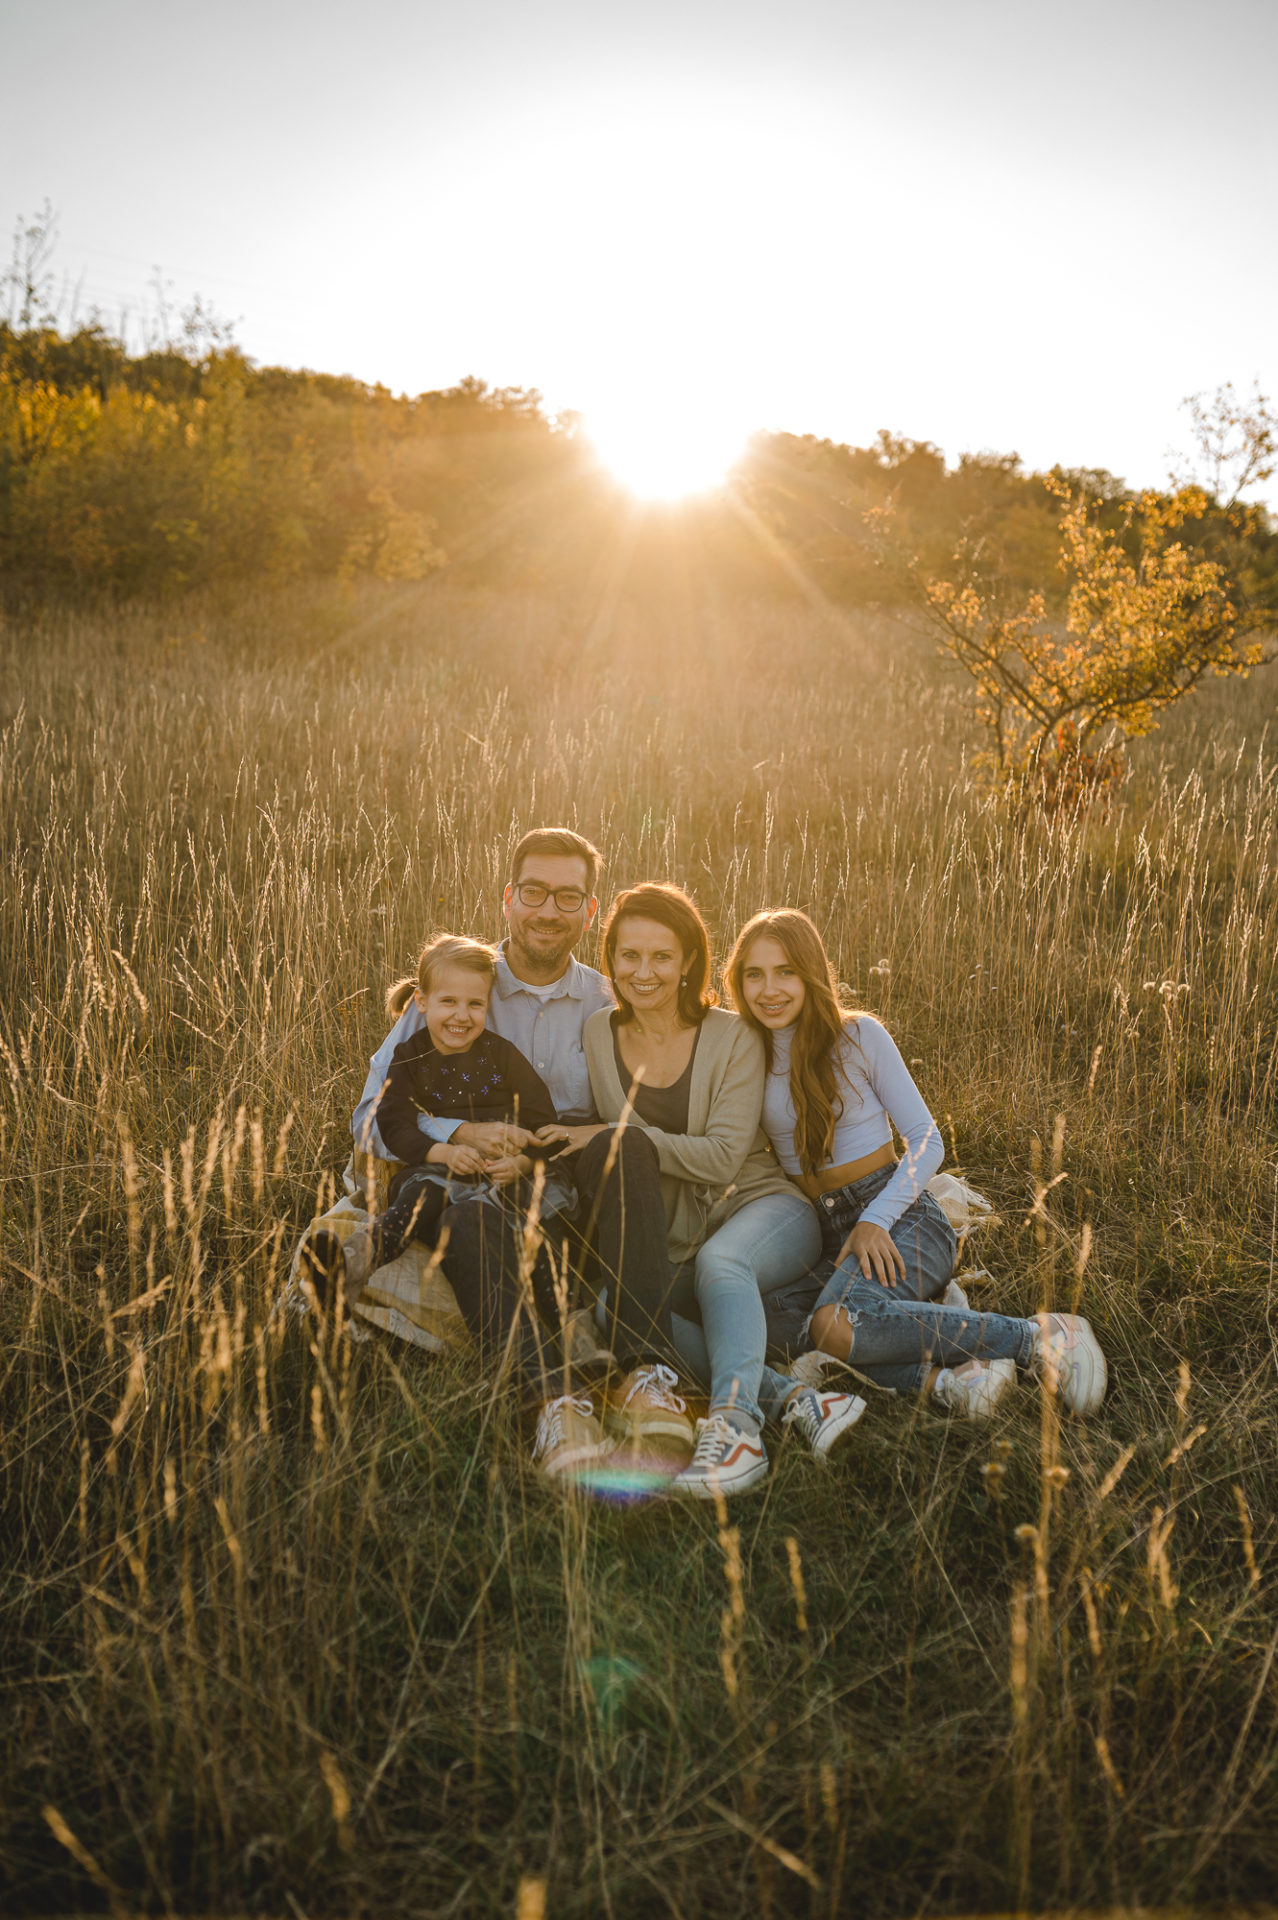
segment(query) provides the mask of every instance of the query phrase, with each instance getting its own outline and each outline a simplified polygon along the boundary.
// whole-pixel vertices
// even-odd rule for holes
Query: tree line
[[[1059,503],[1043,479],[1088,499],[1103,522],[1120,529],[1134,495],[1103,470],[1030,473],[1015,455],[966,455],[950,466],[935,446],[882,432],[869,448],[780,433],[756,435],[724,490],[672,509],[639,510],[600,466],[576,419],[549,417],[538,393],[467,379],[447,390],[406,396],[351,378],[254,364],[214,326],[192,327],[189,338],[132,352],[97,320],[64,329],[45,317],[0,321],[0,589],[6,597],[159,596],[224,582],[312,579],[415,581],[446,571],[465,581],[547,592],[595,591],[602,569],[628,596],[677,591],[693,571],[721,594],[817,596],[838,606],[899,605],[911,598],[910,571],[945,575],[958,551],[1010,591],[1058,594]],[[1278,534],[1266,514],[1203,493],[1202,508],[1180,537],[1215,558],[1225,555],[1249,602],[1278,600]]]

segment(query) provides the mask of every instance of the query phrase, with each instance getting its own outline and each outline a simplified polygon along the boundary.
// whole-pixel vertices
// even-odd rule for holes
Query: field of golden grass
[[[0,1569],[0,1882],[5,1910],[462,1914],[906,1913],[1265,1898],[1278,1878],[1278,1458],[1278,800],[1272,675],[1206,689],[1144,744],[1109,818],[1015,820],[971,778],[963,689],[900,630],[761,608],[580,626],[552,608],[428,587],[137,612],[13,617],[0,630],[0,1483],[5,1551]],[[853,998],[885,1016],[944,1127],[950,1161],[997,1203],[978,1302],[1014,1312],[1080,1304],[1111,1356],[1110,1401],[1085,1424],[1027,1386],[987,1429],[877,1400],[835,1471],[781,1446],[766,1493],[715,1515],[548,1498],[503,1398],[465,1357],[320,1341],[271,1315],[293,1241],[332,1193],[386,985],[442,927],[494,935],[508,849],[527,824],[573,822],[606,850],[604,888],[671,877],[695,892],[722,953],[750,912],[785,902],[813,912]]]

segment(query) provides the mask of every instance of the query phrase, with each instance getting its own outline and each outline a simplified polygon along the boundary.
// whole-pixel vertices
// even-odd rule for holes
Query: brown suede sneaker
[[[570,1481],[596,1467],[612,1453],[612,1445],[606,1438],[589,1399],[564,1395],[543,1404],[539,1418],[531,1457],[537,1470],[545,1479]]]
[[[614,1435],[620,1451],[644,1459],[657,1458],[670,1471],[678,1471],[693,1457],[694,1433],[685,1402],[675,1391],[679,1379],[670,1367],[656,1363],[641,1366],[607,1389],[604,1398],[603,1417],[605,1428]]]

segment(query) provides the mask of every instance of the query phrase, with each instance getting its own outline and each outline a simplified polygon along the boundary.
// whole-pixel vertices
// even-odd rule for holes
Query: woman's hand
[[[471,1123],[464,1122],[454,1130],[450,1144],[476,1148],[485,1157],[494,1158],[515,1153],[528,1144],[532,1136],[527,1129],[503,1122]]]
[[[483,1169],[488,1178],[495,1186],[502,1187],[531,1172],[532,1163],[525,1154],[521,1153],[503,1156],[488,1162]]]
[[[895,1288],[899,1279],[904,1280],[907,1274],[904,1259],[887,1231],[877,1224],[858,1222],[839,1251],[838,1264],[854,1258],[866,1279],[876,1279],[884,1287]]]
[[[598,1133],[610,1131],[606,1124],[565,1125],[559,1122],[544,1126],[537,1131],[536,1138],[546,1144],[563,1143],[562,1151],[565,1155],[581,1151]]]
[[[478,1147],[465,1144],[459,1145],[451,1143],[436,1143],[430,1150],[427,1156],[428,1163],[439,1165],[458,1175],[482,1174],[488,1169],[483,1152]]]

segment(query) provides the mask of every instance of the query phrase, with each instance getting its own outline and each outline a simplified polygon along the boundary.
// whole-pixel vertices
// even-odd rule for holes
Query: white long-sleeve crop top
[[[891,1036],[878,1020],[862,1014],[849,1023],[838,1049],[843,1113],[837,1117],[832,1148],[825,1167],[848,1165],[891,1143],[893,1123],[905,1146],[891,1181],[863,1212],[860,1219],[889,1230],[945,1159],[942,1136]],[[802,1173],[795,1146],[795,1112],[790,1083],[792,1027],[772,1033],[772,1061],[765,1087],[762,1121],[782,1168],[793,1177]]]

